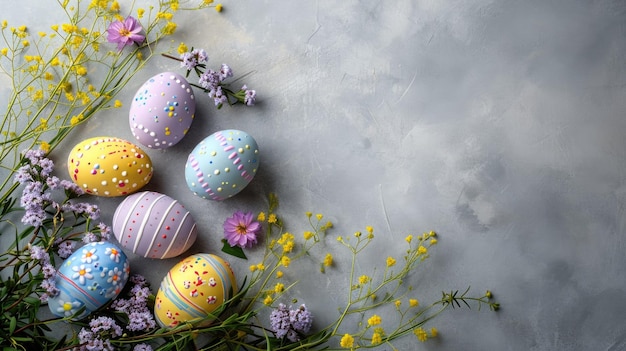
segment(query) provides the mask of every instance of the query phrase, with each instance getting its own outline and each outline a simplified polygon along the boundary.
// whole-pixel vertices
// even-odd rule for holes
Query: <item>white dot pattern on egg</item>
[[[238,130],[223,130],[210,135],[198,144],[190,154],[185,166],[185,177],[189,188],[194,194],[203,198],[220,201],[232,197],[241,191],[252,181],[259,167],[259,152],[257,144],[253,137],[245,132]]]
[[[134,194],[127,197],[119,204],[114,214],[112,222],[112,229],[121,246],[139,255],[146,257],[163,259],[178,256],[190,248],[197,238],[197,229],[196,224],[190,213],[186,210],[182,204],[166,195],[155,192],[146,191]]]
[[[153,167],[150,159],[146,153],[137,146],[125,140],[113,137],[95,137],[79,142],[70,152],[68,158],[68,171],[72,180],[86,192],[93,195],[109,197],[126,195],[131,194],[139,190],[149,182],[153,174]]]
[[[152,77],[143,84],[134,96],[129,112],[129,121],[131,132],[138,142],[150,148],[161,149],[170,147],[178,143],[187,133],[193,121],[196,107],[196,103],[191,86],[183,76],[173,72],[164,72]]]

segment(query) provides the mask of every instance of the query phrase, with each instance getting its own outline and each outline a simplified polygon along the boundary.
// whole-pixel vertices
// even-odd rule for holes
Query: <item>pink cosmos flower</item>
[[[119,50],[122,50],[125,46],[135,44],[133,43],[141,44],[145,40],[145,36],[142,34],[143,28],[135,18],[130,16],[123,21],[118,21],[112,22],[107,30],[108,35],[107,38],[108,42],[113,43],[117,43]]]
[[[257,243],[257,236],[261,231],[262,228],[259,222],[253,220],[253,214],[249,212],[247,214],[240,211],[236,211],[233,216],[226,219],[223,226],[224,228],[224,236],[230,246],[238,246],[242,248],[249,248]]]

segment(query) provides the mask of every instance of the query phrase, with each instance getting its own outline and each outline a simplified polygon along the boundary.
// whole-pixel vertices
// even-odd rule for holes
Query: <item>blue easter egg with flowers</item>
[[[196,195],[206,199],[221,201],[239,193],[252,181],[258,169],[260,160],[258,146],[254,138],[246,132],[232,129],[219,131],[205,138],[191,151],[185,166],[185,176],[188,187]]]
[[[48,299],[48,306],[52,314],[61,317],[71,317],[76,320],[84,318],[118,296],[128,280],[130,269],[127,257],[119,247],[109,242],[95,242],[84,245],[67,258],[58,270],[55,279],[56,286],[60,293]],[[83,307],[85,308],[81,313],[77,314]]]

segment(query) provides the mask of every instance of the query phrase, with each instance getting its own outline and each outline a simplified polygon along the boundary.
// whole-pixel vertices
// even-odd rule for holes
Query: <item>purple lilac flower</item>
[[[126,46],[135,44],[141,44],[145,40],[145,36],[142,34],[143,28],[135,18],[130,16],[123,21],[118,21],[112,22],[107,30],[108,35],[107,38],[108,42],[118,44],[118,50],[122,50]]]
[[[143,343],[141,343],[134,346],[133,351],[153,351],[152,347],[150,345]]]
[[[43,150],[39,149],[30,149],[24,152],[24,157],[29,160],[31,164],[37,164],[41,158],[45,156],[45,152]]]
[[[254,90],[248,89],[246,85],[245,84],[242,88],[242,91],[243,89],[245,93],[244,98],[244,102],[246,105],[251,106],[255,104],[256,100],[256,91]]]
[[[184,67],[189,71],[193,70],[198,64],[198,61],[195,55],[194,56],[192,52],[186,52],[182,54],[181,53],[180,59],[181,57],[181,67]]]
[[[130,282],[136,285],[146,286],[148,282],[147,283],[147,279],[143,276],[139,274],[133,274],[129,279]]]
[[[43,264],[43,265],[41,270],[44,275],[44,279],[53,278],[56,276],[56,270],[52,264],[48,263]]]
[[[233,72],[231,68],[226,64],[222,64],[221,67],[220,72],[220,76],[221,80],[223,80],[233,76]]]
[[[31,174],[31,167],[30,165],[26,165],[21,167],[17,170],[17,171],[14,177],[15,182],[22,184],[33,181],[33,178]]]
[[[49,257],[46,251],[41,246],[33,245],[29,248],[31,258],[38,260],[40,260],[45,263],[49,263]]]
[[[51,160],[47,158],[41,158],[37,163],[37,165],[42,168],[41,169],[40,173],[42,177],[46,177],[50,175],[52,172],[54,168],[54,162]]]
[[[220,107],[223,103],[227,102],[227,96],[224,94],[221,86],[217,86],[216,88],[210,91],[209,90],[208,96],[214,99],[215,105],[216,106]]]
[[[270,319],[271,327],[275,333],[277,338],[282,338],[286,336],[291,327],[289,312],[288,308],[284,304],[280,303],[277,309],[276,309],[271,312]]]
[[[82,242],[85,244],[87,244],[100,241],[100,239],[95,233],[91,232],[87,232],[83,234]]]
[[[156,323],[153,317],[151,312],[147,309],[144,311],[135,311],[128,314],[129,321],[127,329],[131,331],[137,331],[148,330],[152,329],[156,327]]]
[[[289,314],[292,327],[298,332],[303,333],[307,333],[310,329],[312,325],[313,320],[312,315],[307,309],[303,303],[299,308],[294,310],[290,310]]]
[[[72,241],[62,241],[58,246],[58,252],[57,252],[59,256],[60,257],[64,259],[70,256],[73,252],[75,245],[76,244]]]
[[[240,211],[236,211],[233,216],[226,219],[223,225],[225,238],[230,246],[238,246],[244,248],[249,248],[257,243],[257,236],[262,230],[260,223],[253,220],[253,214],[250,212],[244,213]]]
[[[89,322],[89,326],[92,332],[97,334],[104,331],[109,332],[113,337],[117,337],[122,335],[122,329],[115,321],[115,320],[110,317],[105,316],[101,316],[94,319]]]
[[[206,90],[207,90],[211,91],[216,89],[221,81],[220,78],[220,74],[210,69],[208,69],[200,75],[199,80],[199,85]]]
[[[271,326],[277,338],[287,337],[290,341],[295,342],[300,340],[300,335],[303,334],[308,333],[312,325],[312,315],[306,308],[304,304],[296,309],[289,309],[282,303],[270,314],[270,320]]]
[[[65,189],[68,192],[72,193],[72,194],[77,196],[82,195],[84,194],[84,190],[81,188],[76,184],[70,181],[64,179],[62,180],[61,180],[60,184],[64,190]]]

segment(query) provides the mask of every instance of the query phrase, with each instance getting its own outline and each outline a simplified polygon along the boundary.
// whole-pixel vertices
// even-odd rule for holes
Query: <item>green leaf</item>
[[[16,328],[17,322],[17,320],[15,316],[11,316],[10,320],[9,329],[9,334],[13,334]]]
[[[247,258],[242,248],[237,246],[234,247],[229,245],[227,241],[224,239],[222,239],[223,244],[222,251],[228,254],[239,258],[246,259],[248,259]]]

